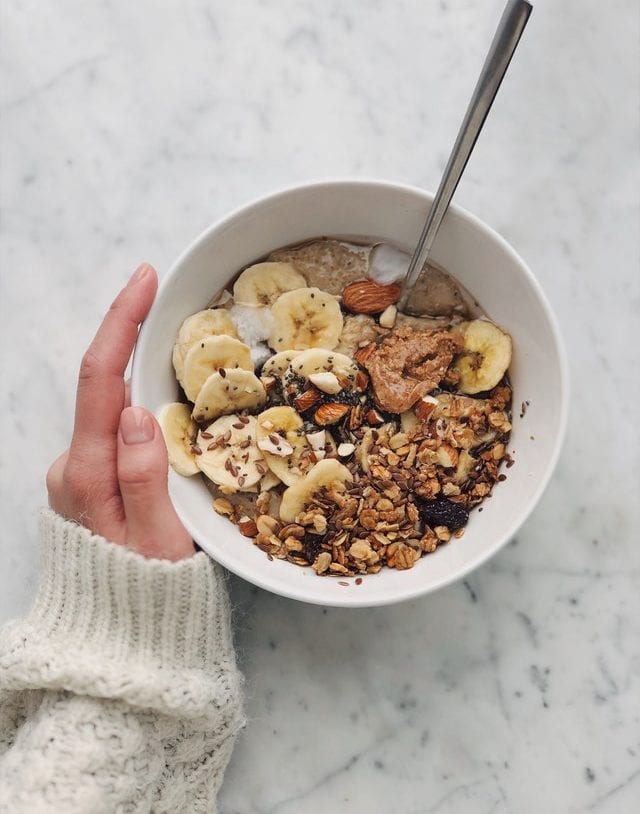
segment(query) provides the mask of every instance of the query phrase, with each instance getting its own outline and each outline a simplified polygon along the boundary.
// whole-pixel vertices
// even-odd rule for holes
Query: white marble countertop
[[[533,267],[562,323],[570,361],[573,397],[567,443],[549,490],[515,541],[465,581],[412,603],[366,611],[330,610],[289,602],[232,579],[237,645],[247,684],[250,723],[237,745],[220,800],[222,814],[376,813],[635,812],[640,798],[640,583],[638,431],[639,187],[639,15],[636,0],[540,0],[455,199],[498,229]],[[4,445],[0,475],[3,526],[0,619],[24,611],[34,588],[36,508],[44,502],[44,472],[69,439],[78,361],[112,295],[142,258],[163,271],[196,233],[227,210],[276,187],[323,176],[373,176],[435,188],[502,7],[502,1],[331,0],[128,2],[6,0],[2,9],[1,308]]]

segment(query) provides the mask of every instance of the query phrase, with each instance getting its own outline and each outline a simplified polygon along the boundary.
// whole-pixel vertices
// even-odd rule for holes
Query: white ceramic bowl
[[[496,232],[462,209],[452,206],[445,218],[432,254],[433,260],[456,276],[473,294],[489,316],[513,336],[514,356],[510,370],[514,393],[513,428],[509,450],[515,458],[506,481],[495,485],[493,497],[483,503],[483,513],[472,512],[465,534],[422,559],[409,571],[386,570],[365,577],[360,585],[341,586],[335,578],[318,578],[312,570],[268,558],[229,522],[213,512],[211,495],[199,477],[187,478],[169,472],[170,493],[182,521],[203,550],[231,571],[270,592],[308,602],[333,606],[372,606],[401,601],[436,590],[469,573],[501,548],[518,530],[541,496],[556,464],[565,430],[568,401],[567,365],[556,321],[536,279],[518,255]],[[165,403],[176,400],[177,386],[171,360],[172,345],[181,322],[189,315],[203,308],[216,291],[239,270],[276,248],[318,236],[356,236],[388,240],[410,251],[420,232],[433,196],[418,189],[380,181],[347,180],[312,183],[283,191],[244,206],[210,227],[183,253],[163,280],[153,307],[140,332],[133,365],[132,401],[156,412]],[[524,416],[520,418],[520,404],[529,402]]]

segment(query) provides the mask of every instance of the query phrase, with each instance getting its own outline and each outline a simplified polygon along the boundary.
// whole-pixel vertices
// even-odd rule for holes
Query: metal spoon
[[[412,311],[409,301],[413,289],[421,274],[446,211],[477,140],[532,10],[531,4],[525,0],[509,0],[503,13],[456,139],[442,178],[402,285],[398,306],[403,312]]]

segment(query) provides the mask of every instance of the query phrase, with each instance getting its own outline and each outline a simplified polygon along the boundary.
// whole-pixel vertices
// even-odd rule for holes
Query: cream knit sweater
[[[241,679],[234,662],[226,587],[220,570],[203,552],[176,563],[146,559],[46,510],[41,519],[42,562],[39,587],[34,605],[27,618],[7,624],[0,633],[0,811],[12,814],[50,812],[101,814],[115,812],[211,812],[236,735],[244,722],[241,705]]]

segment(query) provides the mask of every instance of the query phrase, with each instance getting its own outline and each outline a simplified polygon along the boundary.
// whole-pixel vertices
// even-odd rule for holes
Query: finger
[[[123,410],[118,437],[117,465],[120,488],[126,519],[126,545],[144,556],[175,560],[192,555],[195,549],[191,538],[179,519],[169,497],[167,483],[168,457],[161,431],[152,414],[140,407],[130,407]]]
[[[66,516],[66,510],[64,498],[63,479],[64,471],[69,455],[69,450],[65,450],[53,463],[48,470],[46,477],[46,485],[48,496],[49,506],[60,515]]]
[[[131,406],[131,380],[130,378],[125,381],[125,384],[124,407],[128,407]]]
[[[139,325],[149,312],[157,287],[157,276],[154,269],[148,264],[143,264],[137,270],[127,285],[118,295],[105,317],[82,361],[79,375],[74,430],[71,446],[71,455],[78,454],[85,458],[89,457],[99,467],[101,451],[114,449],[120,414],[124,406],[125,394],[123,376],[137,338]]]

